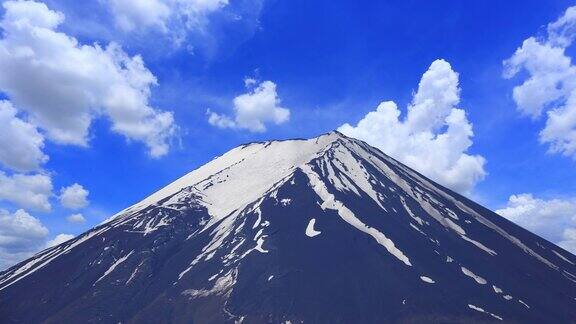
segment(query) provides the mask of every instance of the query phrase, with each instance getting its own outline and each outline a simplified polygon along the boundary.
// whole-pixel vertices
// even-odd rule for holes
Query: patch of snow
[[[262,218],[262,214],[259,207],[257,207],[254,212],[255,212],[257,216],[257,220],[255,222],[252,227],[254,229],[258,227],[260,223]]]
[[[224,258],[225,262],[226,261],[230,260],[236,256],[236,252],[239,247],[245,242],[245,237],[244,239],[243,237],[239,239],[239,243],[235,245],[232,249]],[[233,239],[236,240],[236,239],[237,238]],[[233,242],[234,244],[234,241]]]
[[[125,284],[127,285],[128,284],[133,280],[138,272],[140,267],[141,267],[144,262],[144,261],[145,260],[141,261],[139,265],[134,269],[129,278],[126,282]]]
[[[446,213],[447,212],[449,216],[455,220],[459,220],[459,218],[455,212],[448,208],[445,208]]]
[[[552,252],[558,256],[558,257],[567,262],[573,265],[575,265],[575,263],[574,263],[568,259],[558,252],[552,249]]]
[[[436,282],[432,279],[426,276],[420,276],[420,279],[424,282],[429,283],[431,284]]]
[[[401,202],[404,208],[410,216],[418,222],[420,226],[424,225],[424,221],[419,217],[415,215],[412,211],[407,205],[404,197],[403,196],[399,196]]]
[[[267,253],[270,251],[268,250],[264,250],[262,246],[264,242],[264,237],[265,239],[266,235],[262,235],[264,236],[258,238],[257,242],[257,246],[254,248],[258,251],[262,253]]]
[[[497,315],[484,310],[483,308],[470,304],[468,304],[468,307],[479,312],[485,313],[501,321],[503,320],[503,318]]]
[[[218,277],[224,270],[225,269],[221,269],[221,270],[212,276],[208,279],[209,282],[214,280],[214,279],[218,278]]]
[[[128,259],[129,256],[133,254],[134,250],[131,251],[131,252],[115,261],[104,273],[93,285],[94,285],[103,279],[107,276],[114,271],[115,268],[127,259]]]
[[[482,284],[483,285],[487,283],[487,281],[483,278],[475,274],[471,271],[468,269],[464,267],[461,267],[461,270],[465,275],[470,277],[474,279],[478,284]]]
[[[576,276],[573,274],[565,270],[562,271],[564,272],[562,272],[564,276],[565,277],[570,280],[574,282],[576,282]]]
[[[253,240],[256,241],[262,234],[264,230],[264,228],[261,228],[255,235]]]
[[[228,296],[231,292],[233,287],[236,282],[237,270],[233,269],[228,272],[227,274],[219,278],[211,289],[189,289],[185,290],[180,294],[193,298],[204,297],[212,295],[224,295]]]
[[[305,234],[309,237],[314,237],[322,233],[321,232],[314,229],[315,222],[315,218],[311,218],[306,228]]]
[[[487,247],[481,243],[470,238],[464,235],[462,235],[461,238],[473,244],[482,250],[491,255],[496,255],[497,253],[493,250]]]
[[[527,308],[529,309],[531,307],[524,302],[525,301],[520,300],[517,301],[522,304]]]
[[[411,227],[417,231],[418,232],[425,236],[427,236],[426,234],[415,225],[413,223],[409,223]]]

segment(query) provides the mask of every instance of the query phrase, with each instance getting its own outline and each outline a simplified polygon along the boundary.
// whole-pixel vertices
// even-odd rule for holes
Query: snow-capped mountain
[[[332,132],[313,139],[252,143],[238,147],[195,170],[80,236],[42,252],[0,274],[0,318],[2,323],[80,323],[95,322],[126,323],[359,323],[414,322],[472,323],[476,322],[571,323],[576,322],[576,256],[519,227],[477,204],[435,183],[363,142]]]

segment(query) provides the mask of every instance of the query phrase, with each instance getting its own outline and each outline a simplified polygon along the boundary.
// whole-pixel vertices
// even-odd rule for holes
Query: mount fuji
[[[0,321],[4,323],[433,323],[576,323],[576,256],[518,226],[462,196],[437,184],[364,142],[332,132],[315,138],[252,143],[237,147],[197,169],[76,238],[40,252],[0,274]]]

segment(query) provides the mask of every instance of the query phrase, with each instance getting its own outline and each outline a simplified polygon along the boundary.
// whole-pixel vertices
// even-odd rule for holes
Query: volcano
[[[576,257],[568,252],[456,193],[437,184],[364,142],[332,132],[315,138],[251,143],[237,147],[183,177],[76,238],[43,251],[0,274],[0,321],[4,323],[453,323],[515,322],[520,323],[576,323]]]

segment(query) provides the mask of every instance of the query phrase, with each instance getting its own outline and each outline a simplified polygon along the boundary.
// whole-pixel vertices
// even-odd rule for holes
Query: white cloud
[[[66,208],[75,210],[80,209],[86,207],[89,203],[88,199],[89,191],[85,189],[82,185],[75,183],[72,185],[61,189],[59,199],[62,206]]]
[[[551,23],[547,26],[548,36],[551,43],[562,47],[566,47],[570,45],[576,36],[576,6],[568,8],[563,15],[555,22]]]
[[[27,171],[38,170],[42,164],[48,160],[48,156],[42,152],[44,145],[44,138],[38,131],[35,126],[17,117],[17,112],[10,102],[5,100],[0,100],[0,130],[0,163],[9,168],[19,171]]]
[[[86,221],[83,215],[79,213],[77,213],[71,215],[66,218],[68,222],[75,223],[83,223]]]
[[[370,112],[355,126],[344,124],[338,130],[346,135],[361,139],[379,148],[384,152],[445,186],[462,193],[467,193],[485,176],[484,165],[485,161],[483,156],[466,154],[472,143],[472,124],[467,120],[465,111],[456,107],[460,99],[457,73],[453,71],[449,63],[443,60],[435,60],[423,75],[418,88],[408,109],[407,117],[400,119],[401,112],[393,101],[382,102],[375,111]]]
[[[5,210],[0,209],[0,270],[4,269],[32,255],[40,249],[44,247],[45,240],[49,232],[38,219],[32,216],[23,210],[19,210],[12,214]]]
[[[233,118],[215,113],[208,110],[207,113],[209,117],[208,120],[211,125],[221,128],[238,128],[247,129],[252,132],[262,132],[266,131],[266,123],[272,123],[277,125],[288,121],[290,117],[290,110],[280,106],[281,102],[276,90],[276,84],[271,81],[264,81],[257,85],[255,80],[251,79],[245,79],[245,85],[249,91],[234,98],[233,102],[235,114]]]
[[[51,210],[51,205],[49,200],[52,195],[52,184],[51,179],[48,175],[40,174],[29,175],[19,174],[15,174],[11,176],[5,174],[4,172],[0,171],[0,200],[5,200],[22,207],[46,212]]]
[[[232,119],[229,117],[225,115],[221,115],[211,111],[209,108],[206,112],[208,116],[208,120],[209,124],[215,126],[219,128],[235,128],[236,126],[236,122]]]
[[[6,11],[0,25],[4,31],[3,37],[0,41],[0,90],[6,93],[17,108],[26,111],[31,122],[45,130],[48,138],[58,143],[88,146],[89,128],[94,117],[105,116],[111,120],[112,130],[130,140],[139,141],[147,145],[150,153],[154,158],[165,154],[169,151],[168,141],[174,135],[175,127],[172,113],[159,111],[149,104],[152,86],[157,84],[156,78],[145,66],[141,56],[130,57],[117,44],[111,43],[103,49],[99,44],[89,45],[81,44],[74,38],[56,30],[64,20],[64,14],[49,9],[45,4],[31,1],[7,1],[2,4]]]
[[[109,5],[117,24],[122,30],[131,31],[140,26],[145,27],[154,26],[159,28],[163,31],[166,31],[166,22],[172,13],[170,7],[160,0],[110,0]]]
[[[173,33],[175,38],[181,38],[189,30],[195,30],[202,29],[205,24],[208,15],[224,7],[228,4],[228,0],[109,0],[108,4],[118,26],[125,31],[134,31],[154,27],[164,33]]]
[[[495,211],[500,215],[541,236],[576,254],[576,200],[572,199],[554,199],[546,200],[535,197],[531,194],[524,193],[510,196],[508,203],[505,207]]]
[[[71,234],[58,234],[54,239],[47,241],[45,247],[48,248],[58,245],[67,241],[74,238],[75,236]]]
[[[524,41],[521,47],[517,49],[513,56],[503,62],[505,78],[512,78],[522,71],[526,71],[528,76],[521,85],[515,87],[513,91],[513,98],[520,112],[537,120],[545,113],[547,117],[546,124],[538,136],[541,142],[549,145],[550,152],[559,153],[576,158],[576,67],[572,64],[571,59],[566,53],[566,49],[571,45],[576,35],[576,6],[567,9],[563,16],[547,26],[547,36],[540,38],[530,37]]]

